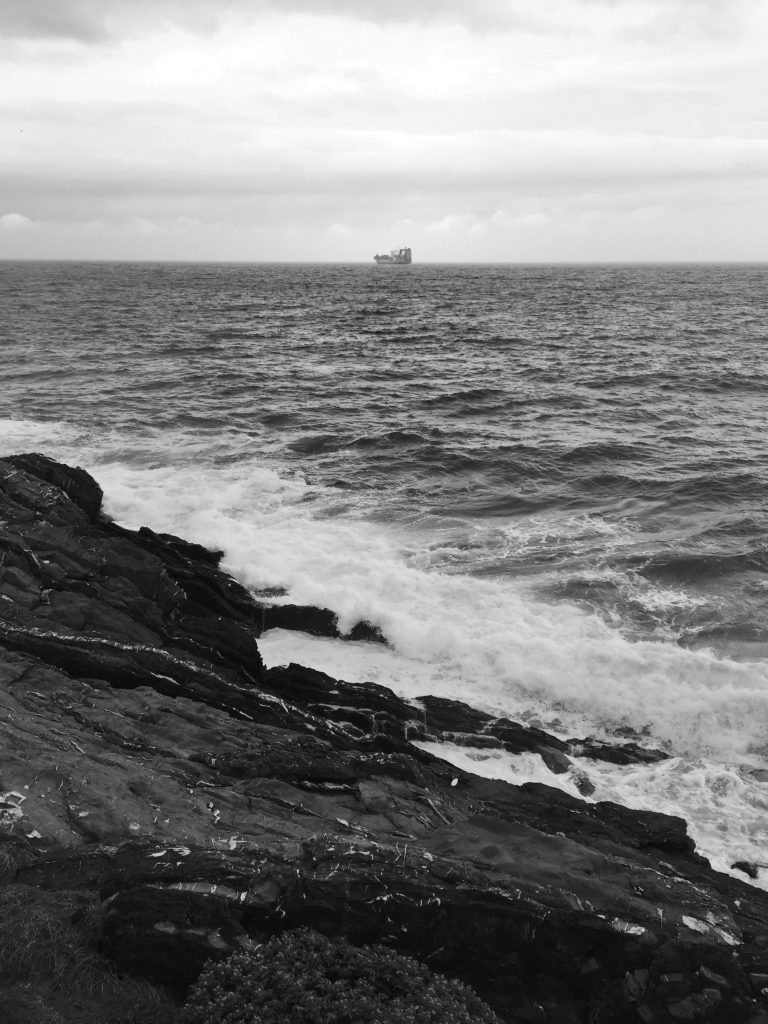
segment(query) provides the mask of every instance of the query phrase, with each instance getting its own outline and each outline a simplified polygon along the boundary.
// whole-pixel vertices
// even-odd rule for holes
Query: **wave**
[[[647,460],[651,452],[650,446],[646,444],[627,444],[615,442],[593,442],[588,444],[567,448],[560,453],[559,458],[567,464],[588,464],[596,462],[635,461],[641,463]]]
[[[252,326],[244,327],[227,326],[206,331],[206,337],[211,341],[256,341],[275,337],[274,332],[255,330]],[[179,351],[201,351],[220,352],[220,346],[216,345],[197,349],[193,348],[187,349],[182,349]]]
[[[450,406],[454,404],[467,405],[472,405],[476,403],[484,403],[488,400],[507,399],[512,397],[506,389],[491,387],[475,387],[446,392],[422,399],[420,404],[425,407],[438,406]]]
[[[326,434],[309,435],[303,436],[289,442],[287,446],[290,451],[303,456],[320,454],[339,451],[347,446],[345,438],[337,434]],[[278,424],[284,422],[284,418],[280,416],[277,420]],[[271,421],[274,425],[276,421],[273,417]]]
[[[696,389],[710,394],[727,393],[733,391],[762,393],[768,390],[768,376],[757,371],[749,373],[735,371],[731,369],[727,372],[716,373],[693,382]]]
[[[68,422],[55,419],[47,420],[32,419],[20,417],[0,418],[0,457],[43,449],[51,446],[57,449],[74,444],[83,439],[83,430]]]
[[[266,426],[277,427],[296,425],[301,424],[301,415],[295,412],[283,411],[277,411],[270,413],[262,413],[259,417],[259,421]]]
[[[640,574],[649,578],[689,583],[736,574],[742,575],[749,572],[768,572],[768,546],[748,552],[726,554],[717,552],[677,551],[673,553],[655,554],[646,559],[638,559],[636,567]]]
[[[386,448],[404,446],[427,446],[427,450],[434,451],[432,438],[413,432],[402,430],[391,430],[380,434],[360,436],[351,442],[352,447],[364,449]]]
[[[684,467],[670,468],[666,475],[647,473],[647,467],[638,467],[634,470],[618,470],[613,463],[588,475],[584,474],[572,477],[574,491],[604,495],[633,496],[648,502],[663,502],[669,510],[683,511],[689,509],[703,515],[710,510],[738,509],[745,502],[768,499],[768,475],[761,471],[749,472],[719,468],[720,472],[705,472],[687,473]]]

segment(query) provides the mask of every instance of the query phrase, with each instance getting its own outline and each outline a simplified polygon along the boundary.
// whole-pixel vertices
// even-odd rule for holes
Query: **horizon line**
[[[289,259],[279,260],[257,259],[187,259],[140,257],[106,257],[102,258],[58,256],[26,256],[20,257],[0,256],[0,263],[71,263],[94,264],[161,264],[184,265],[254,265],[377,266],[374,260],[311,260]],[[421,260],[406,264],[391,264],[398,267],[439,266],[633,266],[733,265],[754,266],[768,265],[768,257],[760,259],[596,259],[587,260],[565,259],[539,260]]]

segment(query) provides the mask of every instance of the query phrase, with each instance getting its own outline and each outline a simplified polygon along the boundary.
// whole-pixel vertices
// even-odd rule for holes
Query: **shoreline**
[[[758,1021],[768,980],[768,894],[715,870],[696,852],[682,819],[583,800],[536,782],[517,786],[464,772],[431,751],[441,743],[538,754],[549,768],[587,784],[583,758],[666,758],[633,742],[597,745],[563,740],[443,697],[406,701],[381,685],[346,683],[299,664],[265,670],[257,641],[270,616],[284,628],[337,629],[327,609],[270,606],[219,569],[220,554],[165,534],[121,528],[101,514],[101,488],[88,474],[37,455],[0,460],[3,565],[0,569],[0,667],[3,677],[0,842],[9,859],[3,885],[89,891],[103,906],[103,945],[119,969],[184,987],[207,960],[307,923],[357,942],[384,942],[470,984],[506,1021],[522,1020],[536,1005],[581,1021],[596,1001],[628,1020],[710,1020],[715,1009],[730,1021]],[[386,640],[369,622],[353,639]]]

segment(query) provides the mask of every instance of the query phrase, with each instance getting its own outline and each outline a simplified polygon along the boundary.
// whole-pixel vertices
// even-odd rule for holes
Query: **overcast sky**
[[[768,0],[204,0],[0,0],[0,257],[368,261],[375,252],[406,244],[423,261],[768,259]]]

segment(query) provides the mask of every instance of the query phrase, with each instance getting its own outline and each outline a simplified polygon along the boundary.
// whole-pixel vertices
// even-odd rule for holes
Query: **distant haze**
[[[0,258],[371,261],[373,253],[409,244],[417,261],[704,260],[768,260],[768,112],[765,69],[768,65],[768,2],[760,0],[314,0],[0,0]]]

